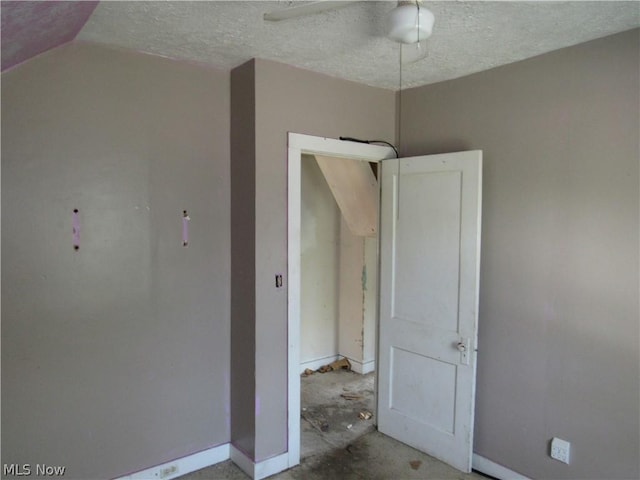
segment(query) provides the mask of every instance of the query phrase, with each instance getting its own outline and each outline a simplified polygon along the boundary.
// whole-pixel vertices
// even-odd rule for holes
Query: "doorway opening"
[[[377,277],[378,259],[377,236],[377,213],[379,189],[376,177],[377,165],[369,165],[395,156],[392,148],[289,133],[289,189],[288,267],[289,387],[289,467],[297,465],[301,457],[316,454],[346,443],[374,428],[376,420],[375,369],[377,350]],[[336,161],[356,163],[361,173],[365,168],[374,179],[375,200],[364,203],[374,206],[373,221],[375,231],[368,231],[372,223],[370,214],[362,213],[362,196],[349,191],[344,192],[357,205],[341,209],[321,164],[322,158],[334,166]],[[346,357],[350,368],[320,373],[315,370]],[[350,214],[342,212],[355,208],[359,224],[349,223]],[[343,180],[352,174],[339,169],[333,175]],[[357,172],[356,177],[366,178]]]
[[[301,312],[300,320],[301,424],[301,458],[326,452],[334,448],[345,447],[360,436],[374,430],[374,385],[377,303],[377,244],[378,200],[377,164],[352,159],[334,158],[303,154],[301,165]],[[362,220],[371,217],[368,224]]]
[[[463,471],[470,472],[473,455],[473,422],[477,341],[482,177],[482,152],[477,150],[388,160],[381,165],[379,199],[380,208],[378,265],[376,369],[374,421],[380,432],[432,455]],[[295,466],[300,460],[301,248],[301,167],[303,154],[310,154],[329,162],[337,182],[354,178],[347,169],[338,168],[336,159],[359,159],[360,170],[370,168],[364,161],[379,161],[394,156],[390,148],[354,144],[329,139],[289,134],[288,215],[288,315],[289,349],[288,378],[289,466]],[[366,237],[376,220],[359,226]],[[347,182],[341,191],[349,193],[351,183]],[[360,213],[355,218],[368,218]]]

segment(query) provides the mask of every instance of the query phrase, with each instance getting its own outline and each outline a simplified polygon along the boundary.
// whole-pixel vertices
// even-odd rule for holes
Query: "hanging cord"
[[[340,136],[339,139],[343,141],[349,141],[358,143],[369,144],[383,144],[387,145],[393,149],[397,158],[399,158],[398,150],[392,143],[382,140],[365,140],[349,137]]]
[[[399,81],[398,104],[398,143],[401,150],[402,148],[402,128],[402,73],[403,57],[402,53],[404,44],[400,43],[399,62]],[[396,221],[399,221],[400,201],[400,165],[401,161],[399,159],[397,162],[397,190]]]
[[[402,121],[402,77],[402,48],[403,44],[401,42],[399,45],[399,79],[398,102],[398,110],[397,131],[398,143],[399,149],[402,149],[402,133],[401,129]]]
[[[399,65],[399,81],[398,104],[398,144],[400,149],[402,149],[402,93],[403,79],[402,75],[403,71],[403,43],[400,44]],[[397,168],[397,205],[396,214],[397,220],[399,220],[400,204],[401,174],[401,161],[398,159]],[[420,0],[415,1],[417,9],[416,14],[417,40],[417,44],[419,47],[420,39]],[[400,158],[398,154],[396,158]]]
[[[399,80],[398,103],[398,144],[400,149],[402,149],[402,107],[403,67],[403,44],[400,42],[399,61]],[[396,176],[397,180],[396,217],[397,222],[399,219],[400,205],[401,175],[401,161],[398,159]],[[419,22],[420,6],[418,0],[416,0],[417,13],[416,20],[418,28],[417,30],[418,34],[418,45],[419,43],[419,34],[420,36]]]

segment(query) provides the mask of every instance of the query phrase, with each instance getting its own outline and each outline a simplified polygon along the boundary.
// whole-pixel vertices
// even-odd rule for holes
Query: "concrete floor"
[[[364,435],[345,448],[338,448],[326,453],[308,457],[302,460],[300,465],[268,478],[272,480],[423,480],[427,479],[450,480],[488,480],[477,473],[464,474],[435,459],[376,431]],[[181,480],[246,480],[250,478],[230,461],[226,461],[182,477]]]
[[[455,480],[487,479],[475,473],[464,474],[433,458],[376,431],[374,425],[374,419],[364,420],[357,417],[359,413],[365,411],[374,412],[374,374],[361,375],[345,371],[317,373],[301,379],[301,455],[302,459],[300,465],[269,478],[276,480],[392,480],[434,479],[445,480]],[[250,478],[229,460],[184,476],[179,480],[246,480]],[[318,426],[325,424],[329,427],[323,432],[311,424]]]
[[[342,370],[323,373],[317,373],[301,378],[301,458],[329,452],[334,449],[345,447],[364,434],[375,430],[374,418],[363,420],[358,417],[361,412],[374,412],[374,389],[375,373],[362,375],[349,371]],[[327,428],[324,432],[316,426],[322,422],[326,422]]]

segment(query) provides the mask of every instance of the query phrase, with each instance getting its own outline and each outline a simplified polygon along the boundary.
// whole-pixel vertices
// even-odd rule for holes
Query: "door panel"
[[[391,366],[390,407],[400,414],[448,433],[454,433],[455,367],[449,363],[440,361],[436,359],[396,347],[391,347]],[[429,388],[428,383],[419,381],[422,375],[428,376],[433,383],[438,383],[439,389]],[[433,405],[431,409],[424,408],[425,405]],[[408,389],[411,395],[404,394]]]
[[[481,151],[458,153],[384,161],[382,167],[380,271],[380,324],[378,390],[378,426],[380,431],[438,458],[463,471],[471,470],[475,384],[479,258],[481,179]]]
[[[428,324],[445,325],[453,330],[457,328],[458,290],[459,274],[460,195],[461,177],[459,171],[430,174],[414,174],[402,179],[399,206],[413,206],[402,210],[402,222],[395,222],[393,273],[399,272],[392,287],[393,316]],[[415,252],[429,252],[429,255],[415,255]],[[433,273],[428,276],[422,275],[426,270]]]

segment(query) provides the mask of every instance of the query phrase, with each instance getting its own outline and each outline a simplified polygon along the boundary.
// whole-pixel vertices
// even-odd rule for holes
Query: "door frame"
[[[332,157],[344,158],[376,163],[386,159],[396,158],[395,151],[390,147],[346,141],[288,132],[288,188],[287,267],[288,291],[287,303],[288,329],[288,404],[287,408],[288,424],[288,468],[300,464],[300,343],[301,269],[301,163],[303,154],[315,154]],[[380,319],[376,318],[376,329]]]

